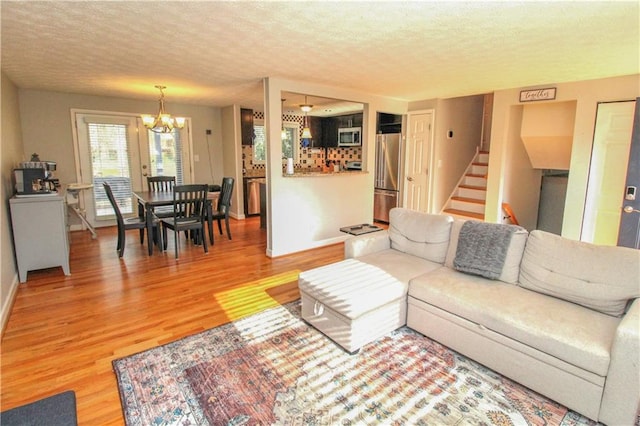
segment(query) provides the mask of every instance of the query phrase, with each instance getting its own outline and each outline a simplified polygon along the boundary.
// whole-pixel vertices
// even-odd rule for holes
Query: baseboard
[[[15,299],[19,284],[18,274],[16,273],[10,288],[9,293],[2,308],[1,315],[1,329],[0,336],[4,336],[4,331],[10,315]]]

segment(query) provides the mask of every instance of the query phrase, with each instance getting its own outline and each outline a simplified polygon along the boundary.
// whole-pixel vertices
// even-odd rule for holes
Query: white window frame
[[[82,115],[95,116],[100,116],[117,122],[132,119],[136,120],[137,128],[136,135],[131,141],[135,146],[135,154],[130,156],[130,160],[142,163],[140,148],[143,138],[147,138],[146,131],[139,114],[113,111],[79,109],[71,108],[70,113],[74,154],[74,160],[76,172],[76,182],[84,182],[90,179],[89,172],[83,165],[82,156],[86,156],[86,147],[81,146],[78,130],[77,122]],[[182,140],[183,154],[183,175],[184,183],[191,183],[194,179],[193,141],[191,129],[191,119],[187,117],[185,128],[180,131],[185,133]],[[146,189],[146,180],[142,174],[142,171],[132,177],[132,190],[134,191]],[[87,211],[87,218],[93,227],[114,225],[116,221],[104,220],[96,221],[95,213]],[[86,209],[92,201],[92,194],[87,194],[88,191],[81,191],[80,208]],[[72,230],[82,229],[80,225],[71,225]],[[83,172],[87,172],[87,176],[83,176]]]
[[[293,130],[294,139],[293,144],[293,157],[295,163],[299,163],[300,147],[300,124],[297,122],[287,122],[282,122],[282,126]],[[254,127],[260,126],[264,127],[264,119],[255,119],[254,122]],[[255,164],[265,164],[265,159],[256,159],[254,155],[253,162]],[[283,153],[282,146],[281,144],[280,150],[282,157],[282,163],[286,165],[286,159]],[[265,148],[265,156],[266,154],[266,146]]]

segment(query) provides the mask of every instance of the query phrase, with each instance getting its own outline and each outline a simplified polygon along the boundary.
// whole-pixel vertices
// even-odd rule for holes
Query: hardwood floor
[[[274,259],[266,257],[266,231],[259,229],[259,218],[253,217],[243,221],[232,220],[232,241],[216,233],[215,245],[205,255],[201,247],[188,244],[181,238],[180,259],[174,260],[173,238],[169,238],[169,249],[165,252],[147,256],[146,245],[140,245],[137,232],[128,232],[124,257],[119,260],[116,251],[116,228],[102,228],[98,230],[99,239],[93,240],[88,232],[71,232],[71,276],[65,276],[60,268],[29,272],[27,282],[20,285],[1,344],[1,409],[5,410],[66,390],[76,391],[79,425],[124,425],[116,380],[111,365],[112,360],[148,349],[219,325],[278,304],[298,299],[297,274],[301,271],[343,259],[343,245],[339,244]]]

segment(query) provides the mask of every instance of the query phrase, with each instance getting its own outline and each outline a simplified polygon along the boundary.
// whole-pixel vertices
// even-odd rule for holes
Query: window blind
[[[96,123],[87,123],[90,147],[91,163],[93,182],[94,186],[93,190],[96,213],[96,219],[104,219],[113,217],[114,212],[104,190],[103,183],[108,183],[112,189],[117,203],[123,215],[133,213],[131,174],[127,126],[122,124]]]

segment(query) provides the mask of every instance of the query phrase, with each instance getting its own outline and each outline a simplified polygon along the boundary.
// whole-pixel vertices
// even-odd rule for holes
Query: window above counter
[[[296,163],[299,161],[300,139],[300,125],[296,122],[283,122],[281,134],[282,142],[282,160],[284,164],[287,158],[293,158]],[[266,159],[266,138],[264,120],[258,119],[254,121],[254,133],[255,135],[253,143],[253,164],[264,164]]]

